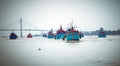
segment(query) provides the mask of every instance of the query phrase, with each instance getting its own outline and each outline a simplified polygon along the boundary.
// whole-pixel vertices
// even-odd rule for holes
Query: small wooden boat
[[[30,32],[27,36],[27,38],[32,38],[32,36]]]
[[[9,37],[9,39],[15,39],[19,37],[14,33],[12,32]]]
[[[41,36],[46,37],[47,37],[47,33],[46,35],[45,33]]]

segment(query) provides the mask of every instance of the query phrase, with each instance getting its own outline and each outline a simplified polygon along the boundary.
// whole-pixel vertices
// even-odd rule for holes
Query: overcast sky
[[[2,26],[6,24],[14,22],[19,23],[20,16],[24,20],[30,23],[39,28],[44,29],[48,29],[48,30],[52,28],[54,29],[58,29],[60,24],[62,24],[65,29],[71,21],[75,22],[73,24],[78,27],[77,29],[84,31],[88,31],[100,29],[98,28],[102,27],[106,30],[109,30],[120,29],[120,1],[118,0],[4,0],[0,0],[0,26]],[[18,27],[18,25],[12,25],[14,26],[11,26],[16,28],[16,26]],[[9,26],[8,28],[10,28]]]

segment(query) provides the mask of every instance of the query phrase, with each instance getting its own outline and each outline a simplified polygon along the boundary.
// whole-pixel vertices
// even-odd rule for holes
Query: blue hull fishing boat
[[[9,37],[9,39],[15,39],[19,37],[14,33],[12,32]]]
[[[48,38],[54,38],[54,35],[48,35]]]
[[[45,33],[41,36],[46,37],[47,37],[47,33],[46,35]]]
[[[55,36],[55,39],[60,39],[65,33],[66,32],[62,29],[62,25],[59,30],[57,32]]]
[[[71,32],[67,34],[66,35],[66,40],[69,41],[79,41],[79,40],[81,37],[78,32]]]
[[[70,22],[71,26],[70,24],[70,29],[67,30],[64,36],[62,36],[62,39],[67,41],[68,42],[76,42],[77,41],[78,43],[79,39],[82,39],[80,38],[84,35],[80,34],[80,32],[74,29],[71,23]]]
[[[103,28],[100,28],[99,33],[98,31],[98,36],[99,38],[106,37],[106,33],[104,32]]]
[[[54,38],[53,30],[51,29],[52,30],[48,32],[48,38]]]
[[[99,39],[101,37],[106,37],[106,33],[104,32],[99,32],[98,35]]]
[[[80,37],[84,37],[84,35],[81,31],[80,33]]]
[[[59,39],[65,34],[63,33],[59,33],[61,34],[57,34],[55,37],[55,39]]]

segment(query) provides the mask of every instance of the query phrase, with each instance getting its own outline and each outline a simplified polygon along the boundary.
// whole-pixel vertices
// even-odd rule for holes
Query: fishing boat
[[[9,37],[9,39],[15,39],[19,37],[14,33],[12,32]]]
[[[48,33],[48,38],[54,38],[54,36],[53,29],[51,29]]]
[[[47,37],[47,33],[46,35],[45,33],[41,36],[46,37]]]
[[[30,32],[27,36],[27,38],[32,38],[32,34]]]
[[[55,39],[60,39],[65,33],[65,32],[62,28],[62,26],[60,26],[60,28],[57,32],[55,36]]]
[[[67,42],[76,42],[76,41],[78,42],[80,38],[81,39],[82,36],[79,31],[75,30],[72,25],[70,26],[70,29],[67,30],[64,36],[62,36],[62,39],[67,41]],[[70,23],[71,24],[71,23]]]
[[[84,37],[84,35],[81,31],[80,33],[80,36],[83,37]]]
[[[79,41],[79,40],[81,37],[79,32],[72,28],[71,29],[67,31],[66,36],[66,40],[69,41]]]
[[[99,38],[104,37],[106,37],[106,33],[104,32],[103,28],[100,28],[99,33],[98,31],[98,36]]]

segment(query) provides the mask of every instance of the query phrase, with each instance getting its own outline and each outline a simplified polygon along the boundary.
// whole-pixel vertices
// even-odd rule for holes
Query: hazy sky
[[[19,22],[20,16],[24,20],[42,29],[48,29],[48,30],[52,28],[54,29],[58,29],[60,24],[61,23],[65,29],[68,25],[67,24],[71,22],[73,20],[75,26],[77,26],[79,30],[86,31],[96,30],[102,27],[107,30],[120,29],[120,0],[4,0],[0,0],[0,26],[2,26],[9,23],[15,22],[19,24]],[[18,25],[14,25],[11,27],[18,27]]]

